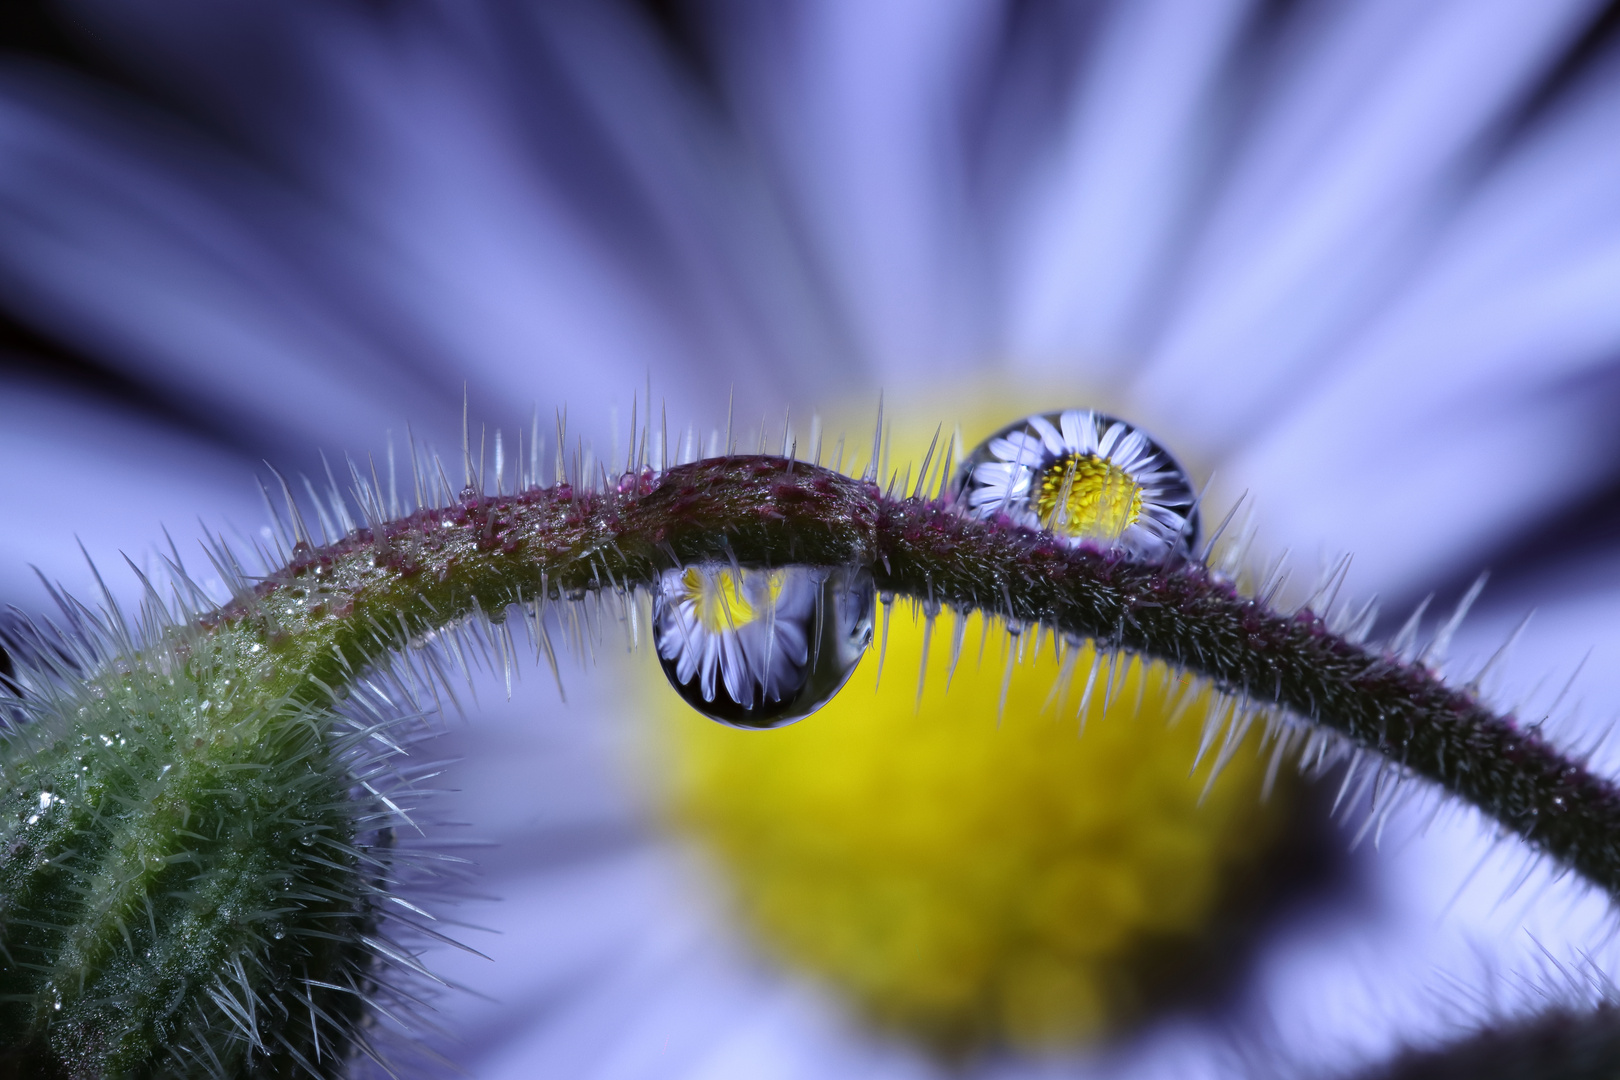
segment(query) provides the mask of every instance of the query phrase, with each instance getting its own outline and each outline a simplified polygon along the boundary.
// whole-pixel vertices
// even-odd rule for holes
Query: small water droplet
[[[286,935],[286,931],[284,927],[277,925],[273,928],[272,935],[272,939],[279,941],[285,939]]]
[[[759,729],[779,727],[800,720],[830,701],[846,682],[873,639],[874,585],[866,568],[791,567],[769,570],[734,570],[727,564],[711,564],[664,572],[654,596],[652,637],[665,673],[677,693],[702,714],[730,726]]]
[[[1164,447],[1131,423],[1090,409],[1072,409],[1027,416],[1000,429],[975,447],[964,460],[953,485],[958,503],[972,517],[989,518],[1004,514],[1018,524],[1051,532],[1071,545],[1086,543],[1119,550],[1139,559],[1158,561],[1187,552],[1196,544],[1199,528],[1195,494],[1187,472]]]

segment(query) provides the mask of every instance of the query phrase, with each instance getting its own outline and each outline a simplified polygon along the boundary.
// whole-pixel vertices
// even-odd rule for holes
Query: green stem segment
[[[1148,566],[1000,522],[969,520],[941,502],[885,498],[876,486],[822,468],[771,456],[714,459],[623,479],[612,492],[582,492],[563,485],[499,498],[478,497],[365,530],[326,548],[301,547],[292,563],[259,587],[255,599],[226,608],[212,622],[222,639],[248,634],[270,646],[254,658],[261,687],[317,699],[384,654],[474,611],[501,612],[508,604],[587,590],[649,585],[664,568],[701,561],[734,560],[742,565],[871,565],[879,588],[962,609],[979,609],[1168,661],[1261,704],[1273,704],[1326,727],[1464,799],[1560,862],[1620,897],[1620,790],[1465,691],[1450,688],[1430,669],[1335,636],[1311,611],[1283,615],[1240,593],[1201,565]]]

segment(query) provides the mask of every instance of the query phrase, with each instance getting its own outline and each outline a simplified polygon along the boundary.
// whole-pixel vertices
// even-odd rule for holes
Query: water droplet
[[[279,941],[285,939],[286,935],[286,931],[284,927],[280,925],[276,925],[272,931],[272,939]]]
[[[1137,558],[1156,562],[1189,551],[1198,538],[1198,522],[1194,492],[1188,474],[1162,445],[1126,421],[1090,410],[1073,409],[1028,416],[1004,427],[984,440],[965,459],[954,483],[958,502],[972,517],[989,518],[1002,513],[1026,527],[1048,530],[1071,544],[1089,544],[1120,550]]]
[[[682,698],[707,717],[735,727],[760,729],[780,727],[803,718],[827,703],[846,682],[873,639],[874,589],[871,573],[864,568],[791,567],[768,570],[735,570],[724,563],[664,572],[654,596],[653,640],[667,678]]]

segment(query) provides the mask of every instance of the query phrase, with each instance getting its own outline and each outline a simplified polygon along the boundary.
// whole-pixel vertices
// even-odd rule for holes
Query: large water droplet
[[[1086,543],[1118,550],[1151,562],[1186,554],[1197,541],[1199,523],[1190,476],[1163,446],[1128,422],[1092,410],[1074,409],[1028,416],[1002,428],[979,444],[964,460],[956,480],[957,500],[971,516],[987,518],[1003,514],[1028,527],[1048,530],[1072,544]]]
[[[827,703],[846,682],[872,640],[875,590],[870,572],[864,568],[789,567],[769,570],[737,570],[726,564],[711,564],[664,572],[654,596],[653,639],[664,672],[679,695],[705,716],[734,727],[762,729],[780,727],[803,718]]]

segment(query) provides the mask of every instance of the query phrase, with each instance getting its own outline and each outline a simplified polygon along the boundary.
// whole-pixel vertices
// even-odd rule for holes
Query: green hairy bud
[[[394,798],[412,785],[396,762],[417,734],[417,722],[377,685],[355,685],[341,700],[292,693],[254,660],[265,644],[196,623],[174,623],[155,602],[138,638],[115,611],[98,615],[77,607],[70,628],[13,635],[13,647],[27,658],[12,686],[23,694],[3,704],[12,728],[3,744],[0,888],[0,1076],[83,1078],[126,1076],[247,1077],[338,1076],[356,1054],[378,1056],[364,1029],[375,1016],[398,1017],[411,1003],[390,986],[388,969],[425,975],[408,947],[390,939],[416,907],[393,892],[410,863],[394,846],[394,826],[408,822]]]
[[[0,871],[6,966],[0,977],[0,1032],[20,1076],[136,1075],[165,1058],[195,1075],[279,1076],[319,1070],[321,1058],[342,1059],[354,1037],[365,993],[369,937],[377,920],[366,883],[377,871],[377,855],[361,837],[365,804],[349,798],[355,735],[340,731],[329,711],[292,701],[233,701],[221,668],[197,671],[178,664],[132,669],[55,698],[8,745],[0,826],[7,857]]]

